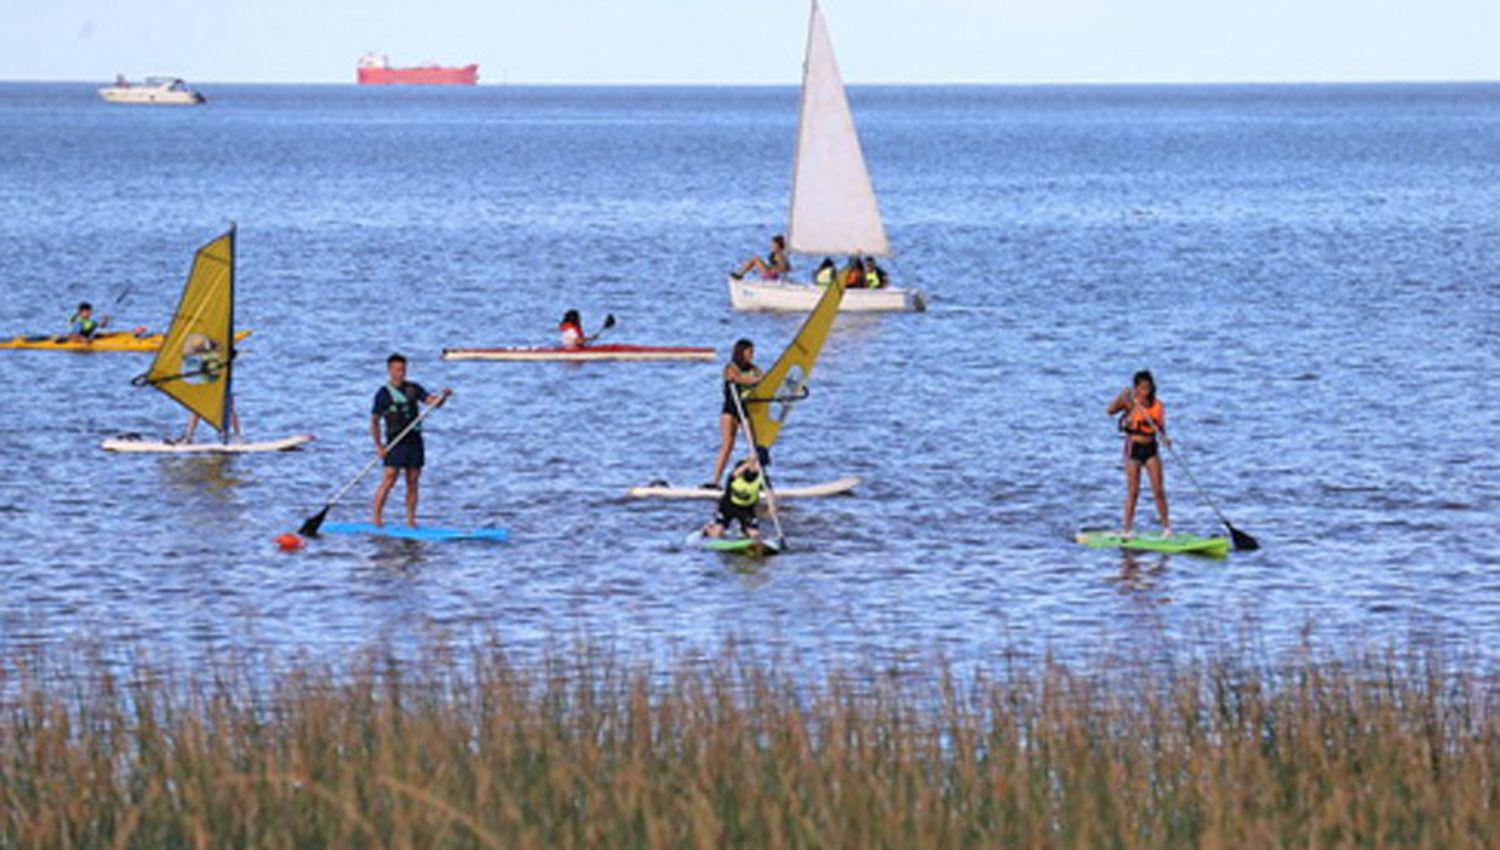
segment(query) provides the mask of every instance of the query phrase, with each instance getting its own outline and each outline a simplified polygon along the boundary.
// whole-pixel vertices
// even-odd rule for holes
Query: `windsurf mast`
[[[829,285],[782,355],[744,398],[748,420],[756,445],[768,448],[777,440],[782,425],[796,399],[804,395],[811,372],[836,318],[845,290],[843,280],[838,280]]]

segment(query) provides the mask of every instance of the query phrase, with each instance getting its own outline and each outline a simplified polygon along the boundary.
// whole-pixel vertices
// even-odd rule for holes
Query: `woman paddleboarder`
[[[1143,466],[1149,477],[1163,536],[1171,536],[1167,499],[1165,493],[1162,463],[1158,449],[1158,436],[1165,445],[1172,445],[1165,431],[1164,406],[1156,394],[1156,386],[1151,371],[1143,370],[1133,375],[1132,384],[1113,400],[1106,411],[1109,416],[1119,416],[1119,424],[1126,437],[1124,445],[1124,466],[1127,488],[1121,536],[1132,536],[1136,506],[1140,490],[1141,471]]]
[[[721,442],[710,481],[704,484],[704,489],[719,489],[725,466],[734,448],[738,433],[741,427],[740,412],[745,391],[760,381],[763,372],[754,364],[754,343],[743,337],[734,344],[731,361],[723,369],[723,402],[719,419]]]

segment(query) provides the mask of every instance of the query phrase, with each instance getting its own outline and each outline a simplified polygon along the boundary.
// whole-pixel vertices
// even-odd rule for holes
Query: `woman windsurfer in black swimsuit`
[[[751,340],[742,338],[735,343],[731,360],[723,369],[723,403],[719,419],[721,442],[710,481],[704,484],[704,489],[719,489],[726,464],[734,448],[738,432],[741,428],[740,411],[745,393],[762,379],[762,371],[753,363],[754,345]]]

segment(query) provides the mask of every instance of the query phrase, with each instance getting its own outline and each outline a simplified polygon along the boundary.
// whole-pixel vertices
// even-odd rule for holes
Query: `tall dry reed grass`
[[[102,665],[8,665],[0,723],[0,847],[51,848],[784,848],[1180,848],[1500,847],[1500,732],[1489,680],[1449,671],[1429,655],[1297,656],[1273,666],[1234,652],[1173,667],[1107,661],[1023,666],[957,675],[940,664],[900,675],[873,665],[807,676],[737,650],[665,671],[628,666],[587,648],[523,666],[494,646],[435,651],[422,663],[401,665],[374,658],[350,674],[307,665],[251,673],[233,660],[186,672],[139,661],[122,677]]]

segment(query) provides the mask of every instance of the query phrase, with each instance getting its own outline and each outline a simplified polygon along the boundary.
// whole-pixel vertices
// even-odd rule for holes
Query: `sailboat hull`
[[[734,309],[744,311],[781,312],[806,312],[812,310],[823,293],[823,289],[814,285],[794,282],[738,280],[729,277],[728,282],[731,302]],[[882,288],[878,289],[846,289],[839,312],[920,312],[926,310],[926,299],[923,291],[915,289]]]

